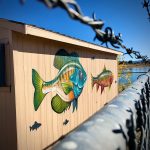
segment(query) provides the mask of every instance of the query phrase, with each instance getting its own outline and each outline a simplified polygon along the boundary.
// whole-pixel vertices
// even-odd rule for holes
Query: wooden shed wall
[[[15,83],[16,105],[17,127],[17,131],[18,149],[22,150],[25,149],[36,150],[45,148],[57,140],[62,136],[69,132],[86,120],[98,110],[103,107],[105,103],[106,103],[116,96],[118,92],[117,87],[117,83],[114,81],[117,81],[117,66],[116,55],[113,54],[96,52],[96,51],[81,47],[71,45],[63,43],[27,35],[23,35],[15,32],[13,34],[13,47],[14,69]],[[68,53],[74,52],[78,53],[80,62],[84,69],[87,74],[87,80],[84,87],[82,92],[78,99],[78,106],[77,111],[72,112],[72,107],[68,110],[61,114],[58,114],[52,110],[51,105],[51,100],[56,94],[56,92],[52,92],[48,94],[44,99],[37,111],[34,110],[33,102],[34,92],[34,88],[32,84],[32,69],[35,69],[45,81],[50,81],[55,78],[59,70],[55,68],[53,64],[55,55],[57,51],[62,48],[65,49]],[[100,88],[97,92],[95,86],[92,90],[91,81],[91,75],[96,76],[102,72],[105,64],[106,68],[112,71],[114,75],[114,80],[110,89],[107,87],[105,88],[103,93],[101,95]],[[35,121],[42,124],[37,130],[30,131],[29,126],[33,125]],[[63,126],[63,124],[66,119],[69,120],[68,124]],[[90,58],[95,56],[95,59]]]
[[[14,88],[13,71],[13,63],[11,47],[11,31],[8,30],[4,28],[0,28],[0,42],[6,44],[5,48],[6,58],[6,86],[4,87],[0,87],[0,149],[2,150],[6,150],[13,149],[13,150],[17,149],[17,144],[16,125],[16,121],[15,102]]]

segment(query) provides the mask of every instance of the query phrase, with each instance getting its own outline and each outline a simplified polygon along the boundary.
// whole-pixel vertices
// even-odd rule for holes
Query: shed
[[[123,53],[80,40],[47,30],[39,28],[35,26],[3,19],[0,19],[0,134],[0,149],[38,150],[43,149],[51,145],[55,142],[78,126],[99,110],[108,102],[118,95],[117,74],[117,56]]]

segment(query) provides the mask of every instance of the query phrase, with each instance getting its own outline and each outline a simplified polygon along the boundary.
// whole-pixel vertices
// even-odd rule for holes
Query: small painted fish
[[[87,76],[82,66],[79,61],[79,59],[77,53],[73,53],[69,54],[69,53],[62,49],[56,53],[54,61],[54,67],[58,69],[59,71],[57,75],[52,81],[46,82],[42,79],[36,71],[37,70],[32,69],[32,82],[34,86],[35,90],[34,95],[34,107],[36,111],[46,95],[50,92],[54,91],[58,94],[52,98],[51,104],[52,108],[55,112],[60,113],[64,112],[68,107],[69,110],[71,103],[73,106],[73,111],[78,108],[77,107],[77,101],[82,91],[87,78]]]
[[[93,77],[92,75],[92,88],[93,88],[95,84],[98,92],[99,86],[101,86],[101,95],[102,93],[103,92],[105,87],[109,87],[110,88],[113,81],[113,77],[114,79],[112,72],[110,70],[106,70],[106,69],[105,65],[104,68],[102,72],[96,77]]]
[[[41,125],[42,124],[35,121],[33,125],[31,126],[30,127],[30,131],[33,130],[31,131],[36,130],[41,126]]]
[[[67,118],[63,123],[63,125],[67,125],[69,121]]]

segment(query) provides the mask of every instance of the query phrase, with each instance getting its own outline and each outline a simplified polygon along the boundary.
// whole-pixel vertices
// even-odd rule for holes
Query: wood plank
[[[71,45],[64,45],[64,43],[60,43],[44,39],[40,39],[35,37],[18,34],[14,33],[16,34],[15,40],[17,44],[13,46],[15,47],[13,54],[14,54],[15,82],[16,103],[17,119],[17,129],[18,145],[18,149],[24,148],[34,150],[43,149],[57,140],[62,136],[66,134],[75,128],[80,124],[87,119],[97,111],[104,106],[104,104],[112,99],[117,93],[117,84],[113,83],[111,88],[106,87],[101,95],[101,88],[96,92],[96,85],[92,90],[92,85],[91,74],[95,77],[102,72],[105,64],[107,69],[111,70],[114,74],[114,78],[117,79],[117,76],[115,55],[107,56],[107,53],[99,53],[91,51],[90,49],[78,47]],[[56,95],[56,91],[51,92],[46,95],[40,106],[36,112],[33,106],[34,88],[32,84],[32,69],[36,70],[44,81],[50,81],[54,79],[58,74],[59,70],[54,67],[54,60],[56,52],[62,48],[66,49],[68,53],[75,52],[79,53],[79,60],[87,74],[87,80],[84,87],[82,92],[78,99],[78,109],[72,112],[73,108],[72,107],[64,113],[58,114],[53,110],[51,106],[51,102],[52,98]],[[34,121],[41,123],[42,125],[37,131],[35,130],[30,133],[29,126],[33,125]],[[70,122],[66,125],[62,125],[66,118]],[[94,55],[96,59],[91,59]]]
[[[19,36],[18,35],[14,37],[14,48],[13,52],[14,64],[14,74],[15,86],[16,104],[16,108],[17,126],[17,133],[18,149],[25,149],[23,148],[27,146],[27,139],[26,132],[27,128],[26,123],[26,107],[27,107],[25,99],[24,88],[24,70],[24,66],[23,62],[24,58],[23,57],[23,53],[17,50],[23,50],[23,39]]]

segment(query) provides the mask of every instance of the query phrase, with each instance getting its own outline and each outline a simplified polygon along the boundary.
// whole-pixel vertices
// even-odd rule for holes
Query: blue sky
[[[141,4],[142,0],[76,0],[85,16],[90,16],[91,18],[94,11],[96,13],[96,17],[104,21],[104,27],[108,26],[113,28],[115,34],[122,33],[123,44],[130,48],[132,47],[136,50],[140,51],[143,55],[147,55],[150,59],[150,23],[147,18],[148,16],[145,9],[143,9]],[[65,11],[61,8],[49,9],[42,4],[35,0],[26,0],[26,3],[24,5],[20,5],[19,0],[0,0],[0,18],[4,18],[17,21],[23,22],[29,24],[38,25],[36,26],[42,27],[71,36],[77,38],[90,42],[97,44],[101,44],[102,43],[96,40],[94,43],[93,39],[95,35],[93,31],[90,27],[80,23],[80,22],[71,19]],[[130,60],[130,56],[126,56],[126,60]],[[121,49],[115,49],[120,51],[125,52],[125,50]]]

